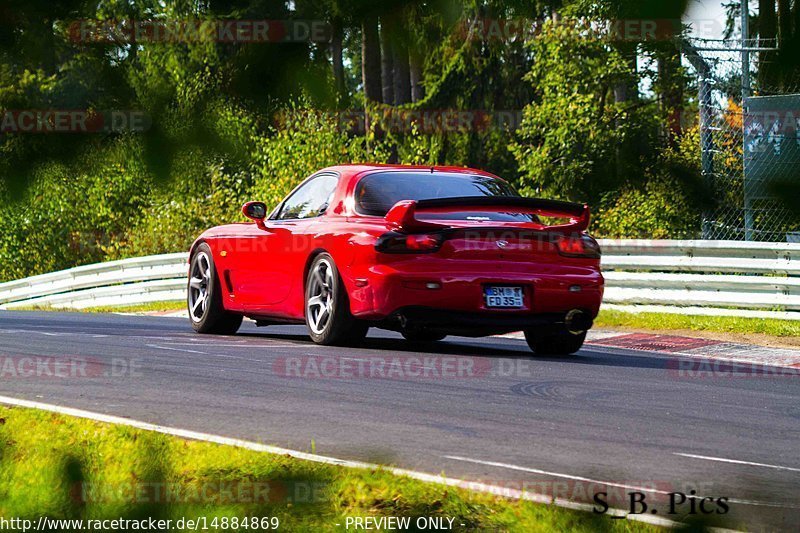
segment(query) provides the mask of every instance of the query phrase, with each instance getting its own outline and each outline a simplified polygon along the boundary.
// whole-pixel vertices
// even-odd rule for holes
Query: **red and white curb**
[[[585,347],[593,349],[620,349],[698,359],[709,361],[717,361],[735,364],[758,365],[768,367],[791,368],[800,378],[800,350],[769,347],[750,344],[728,342],[702,338],[650,333],[636,333],[602,330],[592,330],[588,333]],[[505,338],[524,339],[522,332],[518,332],[500,336]]]
[[[673,355],[683,357],[743,364],[791,368],[797,370],[796,374],[800,377],[800,351],[794,349],[770,347],[700,338],[663,334],[641,333],[624,333],[616,332],[613,336],[607,332],[598,332],[602,336],[591,338],[587,343],[590,347],[623,349]]]

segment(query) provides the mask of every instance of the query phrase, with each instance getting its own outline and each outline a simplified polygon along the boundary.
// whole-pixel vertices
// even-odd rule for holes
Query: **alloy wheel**
[[[308,296],[306,307],[309,326],[314,333],[319,334],[323,332],[330,321],[334,303],[334,279],[332,266],[325,258],[316,263],[309,281]]]
[[[189,285],[189,293],[188,297],[189,311],[192,320],[198,322],[202,319],[208,306],[209,294],[209,289],[211,282],[211,270],[209,256],[204,252],[199,252],[192,263]]]

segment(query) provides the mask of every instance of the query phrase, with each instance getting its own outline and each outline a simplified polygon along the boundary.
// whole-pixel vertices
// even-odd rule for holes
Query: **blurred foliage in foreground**
[[[464,165],[486,169],[511,181],[522,193],[591,203],[596,218],[592,231],[603,237],[690,238],[699,234],[699,213],[712,203],[700,177],[696,90],[673,40],[643,41],[584,31],[587,25],[628,18],[679,20],[686,1],[582,0],[438,0],[428,3],[397,0],[376,4],[359,0],[230,0],[154,2],[14,0],[0,12],[0,111],[68,109],[142,111],[149,119],[147,130],[86,133],[0,133],[0,281],[111,259],[184,250],[205,227],[240,219],[239,206],[249,198],[275,205],[294,185],[322,166],[352,162],[386,162]],[[75,20],[315,20],[329,25],[332,37],[324,42],[129,42],[75,42]],[[397,117],[428,113],[441,117],[464,109],[479,119],[464,127],[443,127]]]
[[[0,407],[0,517],[36,520],[41,516],[58,519],[172,519],[205,517],[210,526],[214,517],[278,517],[281,531],[340,531],[347,516],[450,517],[461,529],[483,531],[655,531],[654,527],[628,520],[614,520],[599,515],[484,495],[435,484],[428,484],[376,470],[351,469],[225,446],[184,440],[160,434],[27,409]],[[249,531],[262,528],[208,528],[212,530]]]

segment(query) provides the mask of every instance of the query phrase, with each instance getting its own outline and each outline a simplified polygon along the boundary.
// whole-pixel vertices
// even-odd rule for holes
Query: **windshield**
[[[488,176],[454,173],[416,171],[414,172],[381,172],[370,174],[359,181],[355,191],[356,209],[362,215],[385,216],[390,208],[402,200],[419,200],[458,197],[516,197],[520,196],[509,184],[500,179]],[[535,215],[512,213],[491,213],[476,208],[476,212],[467,212],[436,214],[426,214],[425,217],[431,219],[444,218],[451,219],[505,221],[537,221]]]

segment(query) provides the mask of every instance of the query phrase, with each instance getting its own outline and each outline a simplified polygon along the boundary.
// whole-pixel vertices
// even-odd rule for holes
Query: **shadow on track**
[[[346,347],[347,350],[375,350],[398,353],[480,357],[525,359],[535,362],[564,364],[652,369],[666,369],[669,359],[665,357],[628,355],[624,353],[610,353],[592,350],[590,345],[583,348],[578,354],[571,356],[538,356],[532,353],[523,340],[498,338],[489,338],[475,339],[463,337],[450,337],[446,340],[437,342],[421,343],[410,342],[401,338],[385,336],[375,336],[372,332],[358,347]],[[235,336],[255,339],[264,338],[275,340],[307,343],[310,347],[341,351],[342,347],[319,347],[312,342],[307,335],[264,330],[262,331],[241,331]]]

